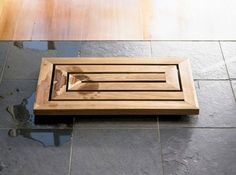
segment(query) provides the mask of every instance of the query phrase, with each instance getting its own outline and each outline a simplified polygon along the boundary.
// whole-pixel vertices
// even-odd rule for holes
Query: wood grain
[[[170,2],[162,0],[0,0],[0,40],[69,40],[236,40],[236,19],[236,12],[234,8],[236,4],[234,0],[229,0],[225,1],[221,0],[200,0],[196,1],[182,0],[174,0]]]
[[[83,73],[71,74],[69,76],[69,84],[72,84],[78,82],[95,82],[93,81],[100,82],[119,81],[125,81],[129,82],[142,81],[146,82],[155,81],[164,81],[166,80],[165,77],[166,76],[164,72],[162,73],[145,73],[147,74],[141,73],[118,73],[114,74],[108,73],[98,74],[94,73],[90,74]]]

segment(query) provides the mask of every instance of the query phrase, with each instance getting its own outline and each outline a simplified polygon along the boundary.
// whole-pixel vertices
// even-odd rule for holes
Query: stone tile
[[[6,68],[4,74],[4,80],[8,80],[27,79],[37,79],[38,77],[42,57],[51,57],[56,56],[56,52],[55,50],[45,51],[33,49],[28,49],[20,48],[15,46],[11,46],[8,55]]]
[[[0,61],[1,65],[3,60],[4,61],[6,57],[6,53],[8,49],[9,45],[9,42],[0,42]]]
[[[0,86],[0,115],[0,128],[9,128],[17,126],[11,115],[7,112],[7,106],[21,104],[23,99],[25,99],[29,97],[34,93],[36,86],[36,81],[16,80],[12,81],[3,81]]]
[[[7,51],[9,47],[9,44],[11,43],[7,42],[0,42],[0,84],[1,82],[3,71],[4,66],[6,58]]]
[[[145,129],[154,129],[158,127],[157,122],[157,116],[79,116],[78,118],[77,116],[74,124],[74,128],[95,128],[112,129],[116,128],[117,129],[132,129],[130,128],[136,129],[140,128]]]
[[[73,150],[72,161],[71,174],[74,175],[95,175],[99,174],[108,175],[122,175],[120,174],[129,175],[145,174],[154,175],[162,175],[162,168],[161,153],[160,145],[158,139],[158,129],[76,129],[73,138]]]
[[[236,158],[236,142],[235,137],[236,129],[200,129],[180,128],[178,129],[161,129],[161,135],[162,153],[164,168],[164,174],[167,175],[175,174],[176,175],[182,175],[186,174],[191,175],[217,175],[215,174],[227,175],[225,174],[231,175],[236,174],[236,168],[235,164]]]
[[[178,57],[183,58],[190,59],[192,67],[194,80],[195,79],[228,79],[228,77],[225,65],[218,41],[216,42],[165,42],[159,41],[161,42],[152,42],[152,56],[155,57],[168,57],[166,58],[174,57]]]
[[[148,57],[151,55],[150,42],[134,42],[114,41],[106,41],[104,42],[84,42],[81,46],[81,57],[117,57],[121,56],[132,57],[137,56],[135,57],[148,56]]]
[[[47,124],[41,125],[37,124],[37,125],[34,124],[34,120],[35,118],[33,114],[34,94],[36,87],[37,81],[35,80],[4,80],[0,85],[0,128],[55,128],[71,128],[70,124],[67,125],[58,123]],[[16,108],[12,107],[14,106],[18,106]],[[13,113],[14,115],[11,114]]]
[[[80,56],[80,50],[82,42],[70,41],[71,42],[67,41],[63,41],[59,42],[60,41],[55,41],[54,43],[57,54],[57,57],[76,57]]]
[[[36,139],[38,139],[42,141],[44,140],[48,142],[53,142],[53,138],[57,136],[58,142],[56,145],[59,145],[62,140],[63,135],[61,131],[56,131],[52,132],[43,130],[39,131],[19,130],[15,131],[11,130],[0,129],[0,138],[1,142],[0,151],[0,174],[5,175],[26,175],[30,174],[39,175],[67,175],[69,170],[70,150],[70,137],[67,143],[65,143],[59,147],[51,147],[53,146],[46,147]]]
[[[230,78],[236,79],[236,42],[221,42],[221,45],[222,49],[225,59],[227,67],[229,72]]]
[[[178,126],[187,127],[236,127],[236,104],[231,87],[229,81],[200,81],[196,83],[196,88],[200,109],[200,114],[197,116],[160,116],[159,118],[160,122],[160,126],[167,126],[174,127]]]
[[[234,81],[231,81],[234,93],[236,96],[236,80],[232,80]]]

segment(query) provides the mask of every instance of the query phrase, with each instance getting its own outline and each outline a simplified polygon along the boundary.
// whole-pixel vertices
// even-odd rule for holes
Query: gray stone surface
[[[231,81],[233,89],[235,96],[236,98],[236,80],[232,80],[234,81]],[[235,100],[236,100],[236,99],[235,98]]]
[[[167,42],[161,41],[159,42],[152,42],[152,56],[155,57],[168,57],[166,58],[174,57],[178,57],[183,58],[190,59],[193,71],[194,80],[195,79],[228,79],[228,77],[225,65],[218,41],[216,42]]]
[[[34,92],[36,87],[36,81],[22,80],[16,80],[12,81],[8,80],[10,81],[2,81],[2,83],[0,85],[0,90],[1,88],[0,95],[0,128],[9,128],[16,127],[16,123],[17,124],[13,119],[11,115],[7,112],[7,107],[11,105],[16,105],[21,104],[22,100],[27,98],[31,96]]]
[[[9,46],[9,42],[0,42],[0,65],[2,65],[2,61],[4,61],[6,57],[6,53]]]
[[[179,117],[173,116],[163,116],[159,117],[161,127],[162,126],[170,126],[197,127],[236,127],[236,104],[231,87],[229,81],[200,81],[196,83],[196,88],[200,109],[200,114],[197,116],[183,116]]]
[[[162,164],[160,150],[160,144],[158,140],[158,130],[154,129],[79,129],[74,131],[73,140],[73,147],[72,164],[71,175],[95,175],[99,174],[106,175],[142,175],[146,174],[151,175],[162,175]]]
[[[9,44],[11,43],[5,42],[0,42],[0,84],[2,79],[3,70],[7,55],[7,51],[9,47]]]
[[[57,57],[76,57],[80,56],[80,49],[82,42],[70,41],[72,42],[67,41],[63,41],[59,42],[60,41],[55,41],[54,43],[57,54]]]
[[[61,129],[64,128],[69,128],[73,127],[69,124],[68,125],[62,124],[53,123],[50,125],[38,125],[40,124],[35,125],[32,121],[29,121],[30,118],[29,118],[28,114],[33,114],[34,93],[36,88],[37,81],[35,80],[4,80],[0,85],[0,129],[3,128],[29,128],[36,129],[40,128],[41,129],[46,128],[44,129],[51,128]],[[19,106],[15,112],[16,116],[14,118],[8,111],[7,109],[10,105],[12,108],[13,104]],[[27,98],[27,102],[23,102],[25,98],[26,100]],[[24,103],[27,103],[24,105],[20,105]],[[27,108],[23,107],[27,105]],[[31,119],[34,119],[33,115]]]
[[[85,116],[83,117],[77,117],[74,124],[74,128],[94,128],[99,129],[97,128],[110,129],[115,129],[113,128],[120,129],[141,129],[139,128],[146,129],[157,129],[157,117],[155,116]]]
[[[157,117],[133,116],[113,117],[109,116],[85,117],[78,117],[74,125],[72,162],[71,167],[71,175],[95,175],[99,174],[108,175],[135,174],[163,175],[163,165],[165,175],[175,174],[180,175],[184,174],[195,175],[236,174],[235,161],[236,153],[235,130],[236,124],[236,102],[229,81],[220,79],[228,79],[227,73],[220,47],[219,42],[166,42],[152,42],[152,57],[177,57],[190,58],[193,67],[194,79],[206,79],[195,82],[200,108],[200,116],[158,116],[161,132],[161,144],[158,139],[159,131]],[[21,125],[5,110],[8,106],[21,104],[22,100],[31,96],[35,90],[41,57],[48,56],[60,56],[64,57],[75,56],[93,57],[120,56],[138,57],[143,56],[151,57],[151,48],[149,42],[108,42],[75,42],[58,42],[54,45],[56,50],[48,51],[44,44],[39,47],[38,43],[26,43],[24,50],[11,45],[3,81],[0,85],[0,175],[24,174],[65,174],[69,174],[70,152],[70,141],[59,147],[52,147],[46,148],[39,142],[31,140],[27,137],[35,136],[39,138],[49,138],[40,136],[34,132],[48,132],[72,128],[67,125]],[[222,42],[221,44],[231,78],[235,78],[234,60],[236,53],[235,49],[236,44],[232,42]],[[8,136],[10,127],[20,135],[12,138]],[[232,80],[233,90],[236,94],[236,80]],[[4,49],[0,42],[0,55]],[[5,58],[0,56],[0,65]],[[161,152],[164,159],[161,159]]]
[[[70,155],[70,141],[66,143],[60,147],[45,147],[40,143],[34,140],[32,140],[22,136],[10,137],[8,135],[10,131],[4,129],[0,129],[0,138],[1,142],[0,151],[0,174],[3,175],[68,175]],[[22,130],[17,132],[23,132],[27,135],[27,131]]]
[[[84,42],[81,46],[81,57],[114,57],[112,56],[117,57],[121,56],[132,57],[137,56],[135,57],[149,56],[147,57],[151,56],[150,42],[137,42],[113,41],[106,41],[104,42]]]
[[[235,137],[236,129],[200,129],[181,128],[177,129],[161,129],[161,135],[162,153],[164,168],[164,175],[173,175],[171,174],[180,175],[231,175],[236,174],[236,168],[235,164],[236,158],[236,142]]]
[[[8,80],[27,79],[36,79],[38,78],[39,68],[40,70],[41,59],[44,57],[51,57],[56,56],[56,52],[55,50],[45,51],[33,49],[21,49],[15,46],[11,46],[9,52],[7,60],[7,63],[3,78],[4,80]]]
[[[221,42],[221,45],[222,49],[225,59],[227,67],[229,72],[230,78],[236,79],[236,42]]]

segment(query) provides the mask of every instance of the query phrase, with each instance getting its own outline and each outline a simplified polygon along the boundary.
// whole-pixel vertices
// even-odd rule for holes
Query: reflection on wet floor
[[[57,54],[57,57],[76,57],[80,56],[80,50],[81,42],[77,42],[73,41],[69,42],[63,42],[45,41],[15,41],[14,44],[14,46],[18,47],[20,49],[33,49],[45,51],[50,50],[56,50]]]
[[[7,110],[11,115],[13,119],[19,127],[23,126],[32,125],[34,122],[34,117],[33,108],[35,97],[35,93],[33,93],[32,96],[27,99],[23,99],[21,103],[16,105],[10,106],[7,107]]]
[[[72,132],[72,129],[10,129],[8,133],[9,136],[12,137],[23,136],[23,137],[31,139],[41,143],[42,145],[46,147],[51,146],[60,146],[69,141],[70,141]]]
[[[22,100],[21,104],[14,105],[10,106],[7,107],[7,110],[11,115],[16,124],[16,128],[14,129],[10,129],[8,133],[9,136],[12,137],[22,136],[39,142],[45,146],[45,147],[50,146],[60,146],[70,140],[72,132],[72,129],[68,129],[66,125],[55,125],[55,129],[38,129],[30,128],[35,125],[35,118],[36,118],[33,112],[33,107],[35,99],[35,93],[33,93],[29,98],[25,99]]]

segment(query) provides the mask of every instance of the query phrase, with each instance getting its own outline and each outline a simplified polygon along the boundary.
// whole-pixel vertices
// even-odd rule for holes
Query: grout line
[[[161,137],[160,130],[159,121],[159,117],[157,117],[157,121],[158,135],[158,141],[160,146],[161,156],[162,170],[162,174],[164,175],[164,163],[162,151]]]
[[[74,128],[75,118],[73,118],[73,124],[71,138],[71,142],[70,153],[69,162],[68,175],[71,175],[72,159],[73,153],[73,145],[74,141],[73,143],[74,137]]]
[[[222,46],[220,41],[218,41],[221,52],[225,65],[228,76],[229,80],[230,78],[230,76],[229,71],[227,66],[225,57],[223,51]],[[236,95],[233,88],[232,81],[230,81],[230,83],[231,89],[235,100],[236,102]]]
[[[8,43],[8,46],[6,47],[8,47],[4,57],[5,57],[4,63],[3,64],[2,69],[0,73],[0,84],[2,82],[5,70],[7,63],[9,52],[10,48],[11,44],[10,46],[11,43]]]

